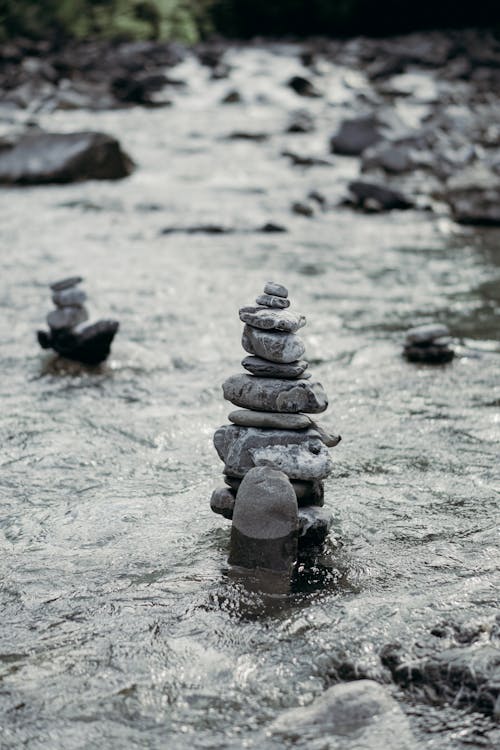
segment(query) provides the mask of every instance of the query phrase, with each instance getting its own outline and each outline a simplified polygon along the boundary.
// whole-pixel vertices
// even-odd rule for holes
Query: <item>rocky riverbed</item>
[[[0,213],[4,285],[1,294],[2,375],[0,555],[0,708],[3,748],[98,747],[253,748],[492,748],[498,745],[498,404],[500,260],[498,219],[499,51],[496,39],[482,32],[456,32],[392,40],[211,46],[167,58],[163,48],[144,62],[147,46],[91,54],[87,74],[61,62],[53,49],[3,51],[0,162],[21,134],[103,132],[115,137],[136,168],[124,179],[1,188]],[[269,597],[244,589],[226,570],[230,530],[209,508],[209,497],[221,478],[211,436],[227,412],[219,385],[239,365],[241,325],[233,312],[269,279],[281,280],[309,321],[303,335],[312,369],[330,397],[324,427],[344,438],[332,454],[334,470],[325,483],[325,505],[336,515],[329,548],[321,559],[298,571],[290,597]],[[47,283],[71,275],[84,276],[91,310],[121,322],[108,364],[93,370],[55,361],[39,349],[34,336],[46,314]],[[456,356],[447,366],[408,363],[400,354],[407,328],[433,322],[448,325]],[[151,102],[123,95],[128,80],[146,73],[168,79],[146,88]],[[61,94],[85,89],[90,98],[61,104]],[[12,93],[29,84],[25,99]]]

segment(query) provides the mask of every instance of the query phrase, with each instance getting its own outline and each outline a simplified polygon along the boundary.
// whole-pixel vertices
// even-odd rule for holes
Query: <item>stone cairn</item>
[[[454,358],[455,354],[454,350],[450,347],[451,339],[448,328],[444,325],[440,324],[429,324],[410,329],[407,333],[403,351],[403,355],[409,362],[418,362],[430,364],[444,364],[449,362]]]
[[[91,324],[86,323],[89,316],[85,304],[87,297],[86,293],[79,287],[82,277],[70,277],[51,284],[52,298],[55,308],[47,316],[47,321],[50,331],[38,331],[37,336],[40,346],[44,349],[51,348],[63,357],[89,365],[98,365],[108,357],[113,339],[119,327],[119,322],[112,320],[101,320]]]
[[[329,434],[308,415],[324,412],[328,405],[327,396],[321,384],[310,379],[307,360],[302,359],[305,349],[303,342],[296,332],[306,324],[305,316],[289,311],[288,290],[280,284],[268,282],[256,300],[256,306],[241,307],[239,316],[244,325],[242,345],[248,355],[241,362],[247,372],[231,376],[222,384],[224,398],[239,408],[229,414],[230,424],[220,427],[214,434],[214,445],[224,465],[224,479],[227,486],[214,491],[211,500],[211,510],[232,521],[230,565],[283,572],[290,577],[300,548],[323,544],[331,526],[332,516],[324,508],[324,480],[333,470],[328,448],[337,445],[342,438]]]

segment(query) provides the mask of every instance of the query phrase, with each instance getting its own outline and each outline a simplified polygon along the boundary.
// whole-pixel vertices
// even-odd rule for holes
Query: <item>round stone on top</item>
[[[55,282],[50,285],[50,289],[54,292],[58,292],[64,290],[69,289],[75,286],[81,282],[83,278],[79,276],[69,277]]]
[[[264,285],[264,293],[269,295],[281,297],[286,298],[288,297],[288,289],[284,286],[275,282],[269,281]]]

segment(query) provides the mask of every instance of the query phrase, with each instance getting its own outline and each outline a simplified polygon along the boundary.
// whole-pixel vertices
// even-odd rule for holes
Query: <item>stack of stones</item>
[[[105,360],[109,354],[112,341],[119,327],[118,322],[111,320],[102,320],[92,324],[85,324],[89,316],[85,304],[88,295],[78,287],[82,280],[78,275],[58,281],[50,285],[52,296],[52,301],[55,307],[46,317],[50,332],[38,331],[37,335],[40,346],[45,349],[52,348],[60,355],[86,364],[95,365]]]
[[[407,333],[403,351],[403,355],[408,361],[432,364],[442,364],[450,362],[453,358],[455,354],[454,350],[450,347],[451,339],[448,328],[444,325],[440,324],[429,324],[410,329]]]
[[[248,354],[241,363],[247,372],[231,376],[223,384],[224,398],[239,408],[229,414],[230,424],[219,427],[214,436],[215,447],[224,464],[224,479],[227,486],[215,490],[211,499],[211,510],[233,520],[233,532],[240,494],[250,501],[246,516],[252,513],[251,497],[257,498],[263,487],[265,467],[269,486],[278,486],[278,474],[293,491],[299,544],[319,544],[323,542],[331,526],[331,514],[324,510],[324,481],[333,469],[328,448],[337,445],[341,438],[328,433],[308,415],[324,412],[328,405],[327,396],[321,384],[311,379],[307,361],[303,359],[305,346],[297,331],[307,323],[303,315],[289,311],[288,290],[280,284],[268,282],[256,300],[256,306],[242,307],[238,314],[245,325],[241,344]],[[249,471],[257,484],[251,487]],[[266,499],[270,507],[274,503]]]

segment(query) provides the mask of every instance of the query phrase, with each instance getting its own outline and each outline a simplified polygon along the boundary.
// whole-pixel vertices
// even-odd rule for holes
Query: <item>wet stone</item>
[[[245,325],[242,336],[242,346],[248,353],[256,355],[273,362],[284,363],[289,363],[300,359],[306,350],[303,341],[295,334],[276,331],[268,331]]]
[[[261,378],[244,374],[240,374],[229,377],[222,385],[224,398],[238,406],[258,411],[265,411],[296,414],[300,412],[311,413],[320,413],[326,410],[328,403],[326,394],[321,384],[317,381],[301,380],[282,380],[270,378]]]
[[[50,289],[54,292],[57,292],[72,288],[73,287],[82,282],[83,278],[79,276],[75,276],[73,277],[69,277],[53,283],[50,285]]]
[[[311,426],[312,422],[310,418],[303,414],[295,414],[267,412],[248,410],[237,410],[230,413],[228,419],[236,425],[262,428],[281,429],[298,430],[305,429]]]
[[[306,318],[302,315],[264,307],[247,306],[240,308],[239,313],[240,320],[249,325],[256,328],[266,330],[273,330],[290,333],[294,333],[306,324]]]
[[[420,344],[434,341],[436,339],[449,336],[449,329],[444,324],[428,324],[412,328],[406,332],[406,343],[415,343]]]
[[[229,520],[232,518],[235,501],[236,491],[231,489],[228,487],[223,487],[215,490],[212,494],[210,505],[212,511],[223,516],[225,518]]]
[[[291,479],[312,480],[319,480],[324,479],[331,473],[333,466],[328,450],[320,440],[318,444],[310,441],[309,444],[285,446],[281,445],[271,445],[253,450],[252,454],[255,466],[269,466],[280,470],[287,474]]]
[[[254,356],[247,356],[242,361],[243,367],[254,375],[262,377],[285,379],[310,378],[310,374],[305,372],[308,367],[308,362],[304,360],[299,360],[286,364],[274,363],[260,357]]]
[[[296,496],[287,477],[281,472],[266,468],[251,469],[242,481],[237,493],[233,515],[229,564],[252,569],[260,568],[287,572],[290,576],[297,556],[298,513]]]
[[[299,430],[284,430],[247,427],[232,424],[220,427],[214,434],[214,445],[220,458],[225,464],[225,473],[237,477],[242,477],[252,468],[257,465],[270,465],[283,471],[291,478],[308,480],[325,478],[331,470],[332,466],[328,453],[317,433],[313,429]],[[284,449],[275,454],[271,452],[273,448]],[[300,454],[294,453],[295,449],[300,446],[301,450]],[[291,458],[287,459],[289,453]]]
[[[47,319],[47,323],[52,330],[68,329],[73,328],[88,319],[88,313],[84,307],[63,307],[55,310],[48,314]]]
[[[290,307],[290,302],[287,298],[280,296],[265,293],[260,295],[256,299],[256,304],[262,306],[273,308],[277,308],[284,309]]]
[[[275,282],[270,281],[265,284],[264,289],[264,293],[268,295],[281,297],[286,298],[288,297],[288,289],[284,286]]]
[[[404,347],[403,354],[408,361],[416,363],[433,364],[445,364],[451,362],[455,355],[455,351],[447,346],[439,346],[430,344],[425,346],[413,345],[408,345]]]
[[[333,515],[330,510],[316,506],[308,506],[299,508],[299,537],[301,544],[315,545],[319,545],[323,544],[333,524]]]
[[[290,480],[295,492],[299,508],[303,506],[315,506],[322,507],[324,504],[324,483],[319,480],[305,481],[307,480],[294,480]],[[229,487],[236,491],[240,486],[242,479],[225,473],[224,480]]]
[[[54,292],[52,296],[52,300],[55,305],[60,308],[67,307],[82,307],[88,297],[84,291],[73,287],[70,288]]]

